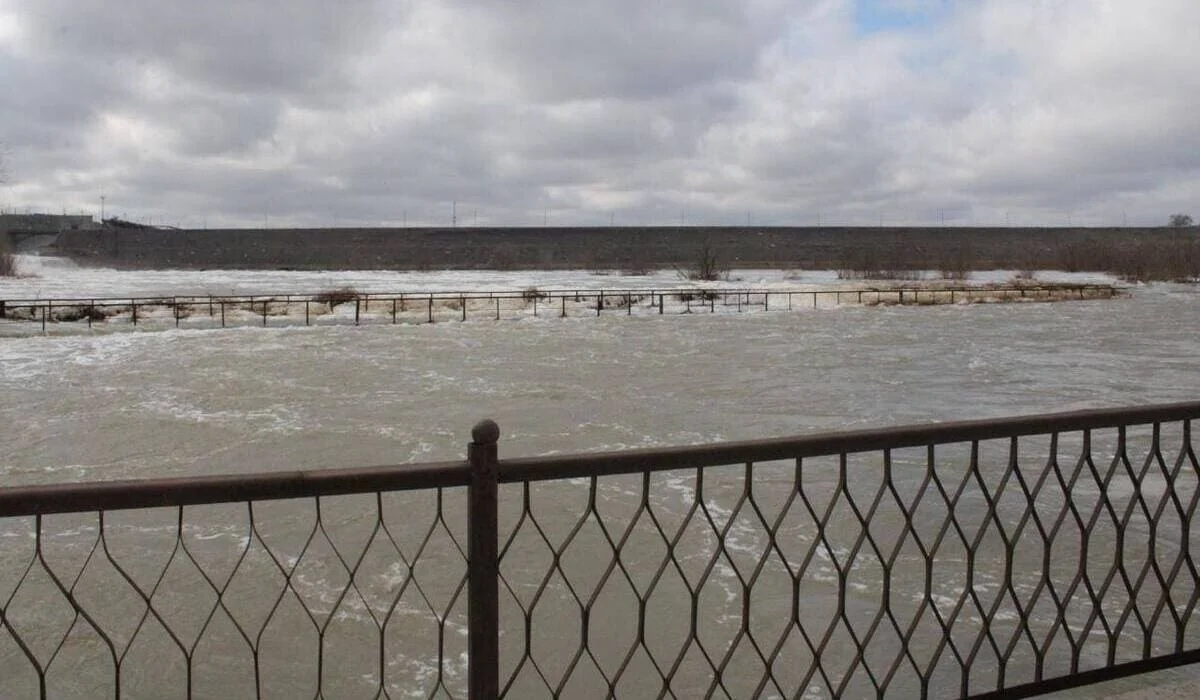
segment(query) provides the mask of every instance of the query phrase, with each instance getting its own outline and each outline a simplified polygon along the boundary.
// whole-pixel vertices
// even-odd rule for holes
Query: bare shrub
[[[11,320],[22,320],[29,321],[36,320],[37,316],[35,307],[16,307],[6,306],[4,317]]]
[[[977,262],[971,246],[966,240],[958,240],[952,247],[939,249],[937,256],[937,265],[941,278],[947,280],[966,280],[969,276],[971,270],[976,266]]]
[[[548,297],[548,294],[540,291],[536,286],[526,288],[522,292],[522,298],[526,303],[530,303],[538,299],[544,299]]]
[[[912,281],[922,279],[922,271],[909,269],[894,250],[881,251],[869,246],[862,246],[844,249],[837,262],[837,274],[839,279],[848,280],[901,280]]]
[[[61,322],[72,322],[88,320],[95,322],[107,320],[107,316],[104,311],[93,306],[80,306],[76,307],[64,307],[60,309],[55,309],[52,315],[53,320]]]
[[[352,302],[358,300],[361,296],[359,292],[349,286],[322,291],[312,298],[313,302],[328,304],[331,309],[340,304]]]
[[[16,259],[9,249],[7,235],[0,235],[0,277],[13,277],[17,276],[17,268]]]
[[[684,279],[698,281],[714,281],[729,278],[729,268],[722,263],[708,240],[705,240],[699,249],[690,267],[678,270],[679,275]]]
[[[1149,242],[1142,242],[1129,246],[1118,255],[1112,255],[1107,271],[1128,282],[1150,282],[1154,281],[1195,282],[1200,281],[1200,240],[1193,238],[1187,240],[1180,238],[1164,244],[1156,244]]]

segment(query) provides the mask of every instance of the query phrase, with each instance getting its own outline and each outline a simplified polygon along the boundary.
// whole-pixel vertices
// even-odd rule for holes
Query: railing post
[[[499,427],[494,421],[485,420],[474,426],[468,452],[471,475],[468,504],[468,640],[469,648],[468,667],[469,697],[473,700],[493,700],[499,695],[498,536],[497,496]]]

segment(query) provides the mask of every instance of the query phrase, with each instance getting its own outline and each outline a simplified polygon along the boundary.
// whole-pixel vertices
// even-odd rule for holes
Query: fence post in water
[[[131,316],[132,323],[135,327],[137,323],[137,303],[131,300]]]
[[[603,291],[601,290],[597,298],[597,306],[596,308],[597,316],[600,316],[603,305]]]
[[[566,307],[566,296],[561,297],[562,305],[561,317],[565,318],[567,316]]]
[[[355,299],[355,326],[359,325],[360,317],[360,300],[357,296]]]
[[[428,323],[434,323],[433,310],[433,306],[434,298],[431,292],[429,299],[428,298],[427,317]]]
[[[262,323],[263,327],[267,327],[267,323],[268,307],[269,301],[263,301]]]
[[[468,503],[468,674],[469,696],[472,700],[495,699],[499,694],[498,535],[497,495],[498,473],[498,443],[500,429],[493,420],[483,420],[472,428],[472,441],[468,448],[468,460],[471,472]]]
[[[310,325],[310,301],[306,299],[304,303],[305,309],[305,325],[308,326]]]
[[[661,293],[659,295],[659,313],[661,316],[664,312],[664,299],[665,295]]]
[[[498,321],[500,320],[500,301],[499,297],[495,297],[495,320]]]
[[[43,333],[46,331],[47,313],[47,306],[42,306],[41,325],[41,329]]]

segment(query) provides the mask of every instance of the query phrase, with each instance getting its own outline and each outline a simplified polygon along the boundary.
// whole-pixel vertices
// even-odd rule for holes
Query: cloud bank
[[[156,0],[0,0],[0,136],[5,162],[0,208],[97,213],[104,195],[110,214],[174,225],[448,225],[455,214],[459,225],[768,224],[1158,225],[1176,210],[1200,215],[1200,4],[1189,0],[1041,0],[653,0],[515,0],[500,4],[467,0],[281,0],[166,3]]]

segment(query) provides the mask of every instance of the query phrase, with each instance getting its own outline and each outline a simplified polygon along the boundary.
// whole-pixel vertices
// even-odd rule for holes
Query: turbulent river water
[[[0,338],[0,477],[6,485],[359,466],[462,458],[473,422],[489,416],[502,426],[501,456],[508,457],[779,436],[830,430],[1189,400],[1200,396],[1200,295],[1195,287],[1153,284],[1111,301],[826,309],[657,317],[548,318],[435,324],[52,333]],[[599,278],[582,273],[420,273],[187,273],[83,271],[26,259],[41,276],[2,283],[0,297],[314,291],[339,283],[367,290],[629,286],[670,283],[665,279]],[[384,687],[421,687],[433,671],[415,662]],[[331,697],[379,686],[369,667]],[[21,665],[22,654],[0,632],[0,663]],[[736,286],[785,283],[776,273],[749,273]],[[12,594],[20,579],[0,576],[0,600]],[[28,552],[9,548],[3,566],[16,566]],[[228,534],[219,523],[204,520],[202,530],[213,537]],[[808,283],[832,281],[815,274]]]

